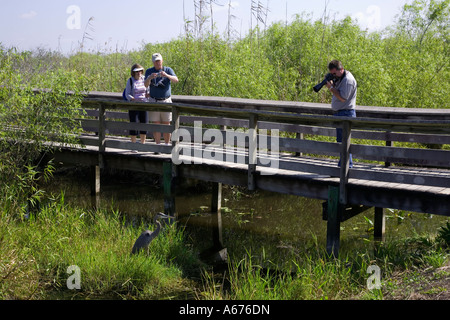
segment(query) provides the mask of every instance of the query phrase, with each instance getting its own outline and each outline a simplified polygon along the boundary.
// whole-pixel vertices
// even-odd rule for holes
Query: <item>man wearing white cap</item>
[[[154,67],[146,70],[145,75],[145,86],[149,88],[150,93],[149,102],[166,103],[172,103],[171,96],[171,82],[178,83],[178,78],[173,70],[169,67],[163,66],[163,59],[160,53],[156,53],[152,55],[152,59]],[[172,115],[171,112],[155,112],[151,111],[149,117],[151,122],[157,124],[169,124],[172,119]],[[161,132],[153,132],[155,143],[159,144],[161,139]],[[170,133],[164,133],[164,139],[166,144],[169,144],[170,140]]]

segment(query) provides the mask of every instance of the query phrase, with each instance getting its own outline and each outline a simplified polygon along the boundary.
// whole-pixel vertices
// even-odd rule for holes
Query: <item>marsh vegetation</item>
[[[284,240],[285,251],[261,245],[253,249],[246,238],[235,232],[228,268],[220,274],[199,259],[198,244],[188,229],[182,226],[166,228],[151,246],[150,255],[129,256],[131,246],[151,217],[132,220],[112,204],[96,211],[78,206],[65,198],[66,192],[46,191],[43,186],[51,184],[57,171],[56,164],[41,164],[41,155],[52,148],[52,142],[76,144],[77,122],[68,120],[81,116],[79,109],[84,91],[122,91],[129,76],[129,67],[136,62],[148,68],[153,52],[162,52],[165,60],[176,72],[181,82],[173,88],[173,94],[220,96],[329,103],[331,98],[325,89],[317,95],[311,88],[323,78],[328,60],[341,59],[358,80],[358,104],[391,107],[448,108],[450,92],[449,15],[450,1],[416,0],[403,8],[395,24],[381,31],[367,32],[349,18],[333,20],[326,16],[314,22],[305,14],[298,15],[291,23],[279,22],[268,26],[264,24],[264,10],[255,8],[255,17],[259,23],[244,36],[233,33],[232,22],[224,35],[220,35],[205,11],[198,11],[195,21],[186,21],[184,34],[168,43],[144,44],[140,50],[129,52],[107,49],[97,52],[87,52],[82,48],[68,56],[55,51],[40,49],[23,52],[0,45],[0,194],[0,299],[84,299],[88,298],[163,299],[381,299],[385,298],[448,297],[449,226],[446,219],[440,219],[434,230],[406,235],[377,245],[348,251],[338,259],[329,259],[318,243],[318,236],[312,232],[308,245],[300,248],[297,243]],[[253,222],[261,214],[254,209],[238,210],[228,203],[223,210],[239,229]],[[67,268],[76,264],[82,271],[82,290],[74,291],[66,289]],[[382,270],[381,289],[369,290],[367,267],[377,265]],[[232,204],[239,197],[258,197],[237,189],[230,189],[228,198]],[[405,212],[391,211],[391,221],[402,221],[414,215]],[[371,229],[368,215],[362,224],[346,228]],[[45,94],[35,94],[34,88],[52,89]],[[424,216],[429,221],[438,217]],[[197,214],[203,212],[199,204]],[[272,251],[283,252],[282,257]]]

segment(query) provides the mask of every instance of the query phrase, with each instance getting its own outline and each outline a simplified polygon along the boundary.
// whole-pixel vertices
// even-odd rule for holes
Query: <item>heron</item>
[[[156,229],[153,231],[147,230],[143,231],[134,244],[131,254],[135,254],[139,253],[142,249],[147,249],[147,253],[150,244],[159,234],[161,230],[161,223],[158,219],[162,218],[165,222],[165,224],[170,223],[171,219],[174,219],[174,217],[167,215],[163,213],[159,213],[154,217],[153,221],[155,225],[156,223]]]

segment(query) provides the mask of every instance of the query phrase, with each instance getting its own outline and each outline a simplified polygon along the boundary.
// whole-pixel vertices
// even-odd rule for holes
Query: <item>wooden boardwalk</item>
[[[339,247],[339,227],[341,222],[371,207],[375,208],[376,236],[384,235],[384,208],[389,208],[450,216],[450,110],[442,109],[427,110],[366,107],[357,107],[357,118],[332,117],[329,105],[294,102],[267,101],[227,98],[175,96],[171,105],[123,102],[120,94],[95,92],[89,95],[83,103],[87,116],[80,120],[84,129],[79,146],[63,147],[53,155],[57,161],[93,167],[95,192],[100,192],[100,168],[107,167],[160,174],[164,176],[165,208],[170,214],[175,212],[173,190],[177,179],[191,178],[215,183],[213,205],[215,217],[220,226],[220,192],[222,184],[244,186],[251,190],[259,189],[325,200],[323,217],[328,223],[327,252],[337,254]],[[171,125],[129,124],[127,114],[128,109],[172,111],[173,119]],[[129,129],[175,133],[171,145],[157,145],[151,140],[145,145],[132,144],[128,136]],[[343,128],[343,143],[335,143],[336,128]],[[220,227],[215,232],[217,236],[217,245],[221,245]],[[349,152],[353,155],[354,166],[349,169]],[[338,167],[339,157],[344,165]]]

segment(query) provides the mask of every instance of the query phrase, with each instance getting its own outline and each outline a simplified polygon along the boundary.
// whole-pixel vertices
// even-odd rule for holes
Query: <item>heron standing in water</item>
[[[132,249],[132,254],[136,254],[138,253],[143,249],[147,249],[147,253],[148,253],[148,249],[150,244],[153,239],[157,237],[161,230],[161,224],[159,220],[157,219],[162,218],[166,223],[171,221],[171,220],[175,218],[162,213],[158,213],[154,218],[153,221],[157,226],[155,230],[153,231],[147,230],[143,231],[136,241]]]

